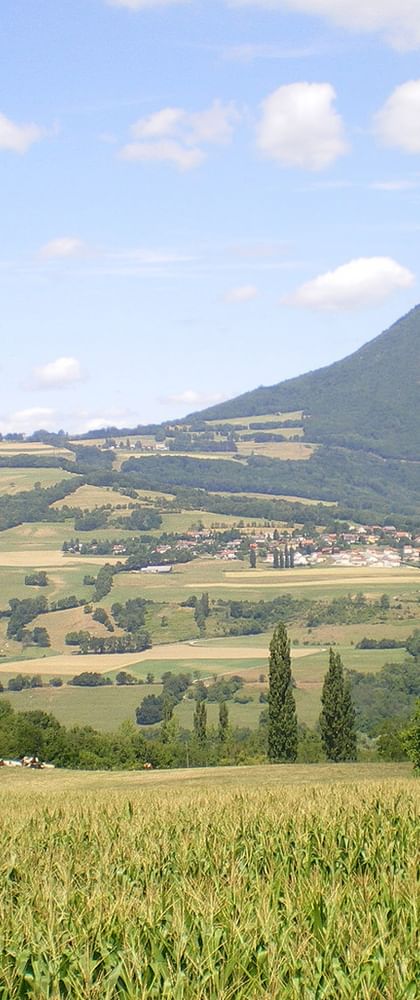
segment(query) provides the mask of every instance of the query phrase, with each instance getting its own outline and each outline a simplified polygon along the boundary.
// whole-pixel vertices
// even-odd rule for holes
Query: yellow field
[[[254,499],[275,501],[282,500],[293,503],[297,502],[309,506],[314,506],[319,505],[329,507],[333,507],[337,506],[336,502],[316,499],[312,499],[300,496],[280,494],[272,494],[248,492],[234,493],[235,499],[244,497]],[[232,494],[212,491],[208,491],[212,495],[232,498]],[[290,533],[294,529],[290,526]]]
[[[398,788],[397,782],[406,782],[403,788],[417,796],[420,784],[413,775],[412,766],[406,763],[347,763],[341,764],[319,763],[308,765],[304,764],[268,765],[161,770],[147,772],[119,771],[74,771],[62,769],[48,771],[10,770],[4,769],[1,773],[1,786],[5,794],[15,794],[26,798],[29,792],[46,800],[53,793],[59,793],[91,791],[140,793],[154,789],[158,792],[165,789],[170,793],[176,790],[222,791],[229,788],[240,793],[244,791],[264,789],[268,791],[294,786],[298,789],[307,786],[317,786],[341,784],[363,788],[368,793],[370,785],[374,794],[377,781],[389,783],[389,790]]]
[[[297,437],[301,439],[304,435],[304,427],[289,427],[279,428],[275,427],[271,433],[277,434],[281,434],[284,438],[289,439]],[[237,431],[239,441],[243,439],[250,431]],[[270,433],[269,429],[265,429],[263,433]]]
[[[303,411],[295,411],[291,412],[286,412],[275,414],[267,414],[263,415],[231,418],[218,418],[220,419],[205,421],[210,425],[228,424],[234,427],[240,425],[249,426],[250,423],[262,423],[286,421],[290,419],[293,420],[298,420],[303,419]]]
[[[0,441],[0,456],[22,454],[55,456],[64,457],[70,460],[74,461],[74,453],[66,448],[56,448],[49,445],[40,443],[28,444],[24,442],[16,442]]]
[[[70,632],[83,630],[88,631],[95,636],[106,637],[110,634],[104,625],[94,620],[91,614],[85,614],[83,607],[79,607],[62,611],[50,612],[39,616],[32,622],[32,627],[45,627],[50,637],[51,647],[55,650],[69,651],[69,647],[65,645],[65,636]],[[122,634],[122,630],[115,626],[115,630],[113,634]]]
[[[70,497],[66,497],[52,504],[52,508],[60,509],[65,506],[79,507],[90,510],[100,506],[111,505],[115,507],[120,504],[129,503],[133,502],[132,498],[114,491],[111,488],[83,485],[74,493]]]
[[[171,643],[164,645],[159,645],[140,653],[112,654],[105,655],[91,654],[81,656],[76,652],[63,653],[55,656],[34,658],[27,662],[20,660],[6,662],[3,666],[9,675],[16,672],[32,674],[71,676],[84,670],[104,673],[138,663],[153,662],[188,661],[206,661],[210,663],[225,660],[236,662],[248,659],[268,660],[268,646],[255,647],[251,645],[248,647],[231,645],[227,641],[215,647],[198,644],[194,641],[185,643]],[[319,648],[308,647],[303,649],[293,648],[292,655],[295,660],[319,654]],[[42,615],[43,625],[50,616]]]
[[[297,461],[310,459],[316,449],[316,445],[297,442],[267,442],[237,441],[238,452],[245,457],[254,454],[280,460],[293,460]]]
[[[0,567],[14,567],[43,569],[48,567],[71,566],[78,565],[83,568],[86,567],[86,572],[89,573],[89,566],[94,565],[98,566],[103,565],[107,562],[111,563],[118,561],[118,557],[112,556],[91,556],[82,558],[78,555],[66,554],[59,550],[34,550],[28,549],[24,550],[0,552]],[[69,536],[71,531],[69,528]]]
[[[420,585],[420,570],[415,567],[411,568],[405,566],[392,569],[367,567],[363,569],[356,567],[321,567],[306,569],[283,570],[276,574],[276,583],[279,576],[281,586],[285,585],[289,586],[294,582],[299,581],[298,585],[318,586],[330,582],[338,585],[345,584],[349,586],[373,583],[412,582],[413,586]],[[228,583],[238,578],[242,580],[256,580],[269,577],[273,578],[273,570],[243,569],[239,571],[228,570],[225,574]]]

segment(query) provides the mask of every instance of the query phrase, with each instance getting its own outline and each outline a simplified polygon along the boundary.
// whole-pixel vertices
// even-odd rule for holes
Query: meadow
[[[34,1000],[162,1000],[314,1000],[416,1000],[420,973],[416,904],[419,786],[406,765],[270,766],[266,767],[120,774],[53,772],[0,774],[0,832],[2,877],[0,883],[0,976],[2,1000],[24,997]]]

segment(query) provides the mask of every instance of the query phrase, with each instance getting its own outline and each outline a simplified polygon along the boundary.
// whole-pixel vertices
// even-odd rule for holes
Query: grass
[[[114,732],[121,724],[130,720],[135,722],[135,709],[147,694],[160,694],[161,685],[143,685],[135,686],[83,688],[64,685],[60,688],[47,687],[40,689],[28,689],[21,692],[9,692],[1,697],[7,699],[16,711],[42,711],[52,713],[60,723],[68,727],[77,726],[90,726],[101,732]],[[84,668],[76,663],[74,675]]]
[[[14,468],[0,467],[0,495],[5,494],[16,494],[22,491],[28,491],[34,488],[35,483],[40,483],[41,487],[45,488],[67,479],[73,478],[72,474],[62,469],[38,468]]]
[[[63,597],[74,595],[81,598],[84,594],[88,598],[92,589],[82,585],[85,574],[97,575],[98,567],[89,562],[75,563],[62,560],[59,566],[47,566],[48,586],[43,588],[26,586],[24,582],[26,573],[31,571],[31,566],[19,569],[2,567],[0,571],[0,609],[6,609],[10,598],[15,597],[21,599],[45,596],[50,602]],[[38,568],[42,568],[44,564],[40,562]]]
[[[326,1000],[415,1000],[420,972],[416,912],[419,785],[404,766],[326,765],[253,768],[137,775],[29,773],[3,775],[0,806],[2,859],[0,898],[2,1000],[72,997],[76,1000],[162,1000],[309,1000],[316,997]]]
[[[3,553],[18,552],[20,558],[32,550],[39,551],[49,550],[58,552],[61,560],[61,550],[63,542],[77,535],[82,540],[87,541],[99,538],[109,540],[116,538],[132,537],[134,532],[112,526],[91,531],[75,532],[73,518],[62,522],[36,522],[29,524],[23,524],[0,533],[0,566]],[[106,562],[106,557],[101,557],[102,562]]]

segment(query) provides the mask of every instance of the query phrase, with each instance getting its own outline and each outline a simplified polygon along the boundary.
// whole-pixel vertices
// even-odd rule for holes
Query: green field
[[[189,673],[193,676],[211,680],[215,677],[237,674],[244,679],[243,693],[252,699],[247,705],[229,701],[229,718],[232,725],[253,729],[257,728],[261,711],[265,706],[259,702],[260,692],[266,688],[268,669],[268,658],[252,658],[252,647],[245,649],[240,660],[226,658],[227,647],[223,646],[223,656],[216,659],[205,659],[206,648],[197,651],[196,658],[182,658],[182,647],[173,646],[172,659],[143,659],[136,664],[135,655],[131,653],[131,662],[118,664],[118,657],[113,657],[113,668],[107,671],[107,657],[101,656],[89,658],[89,668],[109,673],[113,680],[120,667],[143,680],[150,671],[158,683],[164,671],[170,670],[174,673]],[[15,710],[27,711],[36,709],[53,713],[63,725],[90,725],[99,731],[110,732],[126,721],[135,721],[135,709],[148,693],[160,693],[162,687],[158,684],[151,690],[145,684],[133,687],[119,687],[79,688],[64,684],[61,688],[28,689],[21,692],[5,692],[0,698],[9,700]],[[299,721],[312,728],[316,725],[319,716],[321,687],[328,663],[328,651],[303,650],[297,652],[293,659],[293,675],[297,685],[295,696]],[[345,667],[369,673],[378,671],[387,662],[402,662],[406,653],[403,649],[358,651],[350,647],[340,649]],[[48,658],[49,675],[42,673],[43,667],[30,663],[12,664],[0,661],[0,679],[4,685],[17,672],[40,673],[46,683],[51,673],[62,677],[64,681],[85,669],[85,657],[68,656],[69,667],[64,671],[60,669],[60,658]],[[186,699],[175,708],[175,717],[181,728],[192,729],[195,702]],[[207,703],[208,725],[217,725],[218,705]],[[264,683],[259,682],[262,675],[265,679]]]
[[[420,591],[420,571],[415,569],[400,569],[356,570],[345,568],[321,568],[275,571],[270,567],[251,572],[247,563],[238,562],[227,563],[220,560],[200,559],[187,564],[174,566],[172,574],[164,576],[125,573],[115,579],[113,590],[106,600],[127,600],[136,589],[155,600],[183,601],[192,594],[208,590],[211,599],[228,599],[269,600],[283,592],[311,599],[331,598],[361,591],[376,598],[387,592],[391,598]]]
[[[73,479],[72,474],[62,469],[46,468],[26,468],[0,467],[0,495],[5,494],[15,494],[23,491],[32,490],[37,482],[42,488],[46,488],[64,480]],[[2,453],[0,449],[0,457]]]
[[[3,873],[0,888],[1,937],[0,974],[3,1000],[70,997],[80,1000],[162,1000],[300,1000],[319,996],[328,1000],[398,1000],[416,998],[420,974],[417,910],[419,784],[406,766],[316,765],[164,772],[147,774],[6,773],[0,775],[0,813]]]

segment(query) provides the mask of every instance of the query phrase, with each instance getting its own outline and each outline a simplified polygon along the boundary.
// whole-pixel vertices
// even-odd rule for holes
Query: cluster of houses
[[[394,526],[356,525],[343,532],[328,532],[311,535],[285,529],[282,533],[276,532],[274,537],[272,528],[259,529],[253,540],[255,547],[266,564],[272,565],[274,560],[274,549],[293,546],[295,567],[319,565],[395,567],[405,563],[418,565],[420,558],[420,536],[412,537],[409,532],[400,531]],[[218,558],[228,561],[237,559],[239,551],[243,545],[243,538],[238,538],[225,544],[218,554]]]

